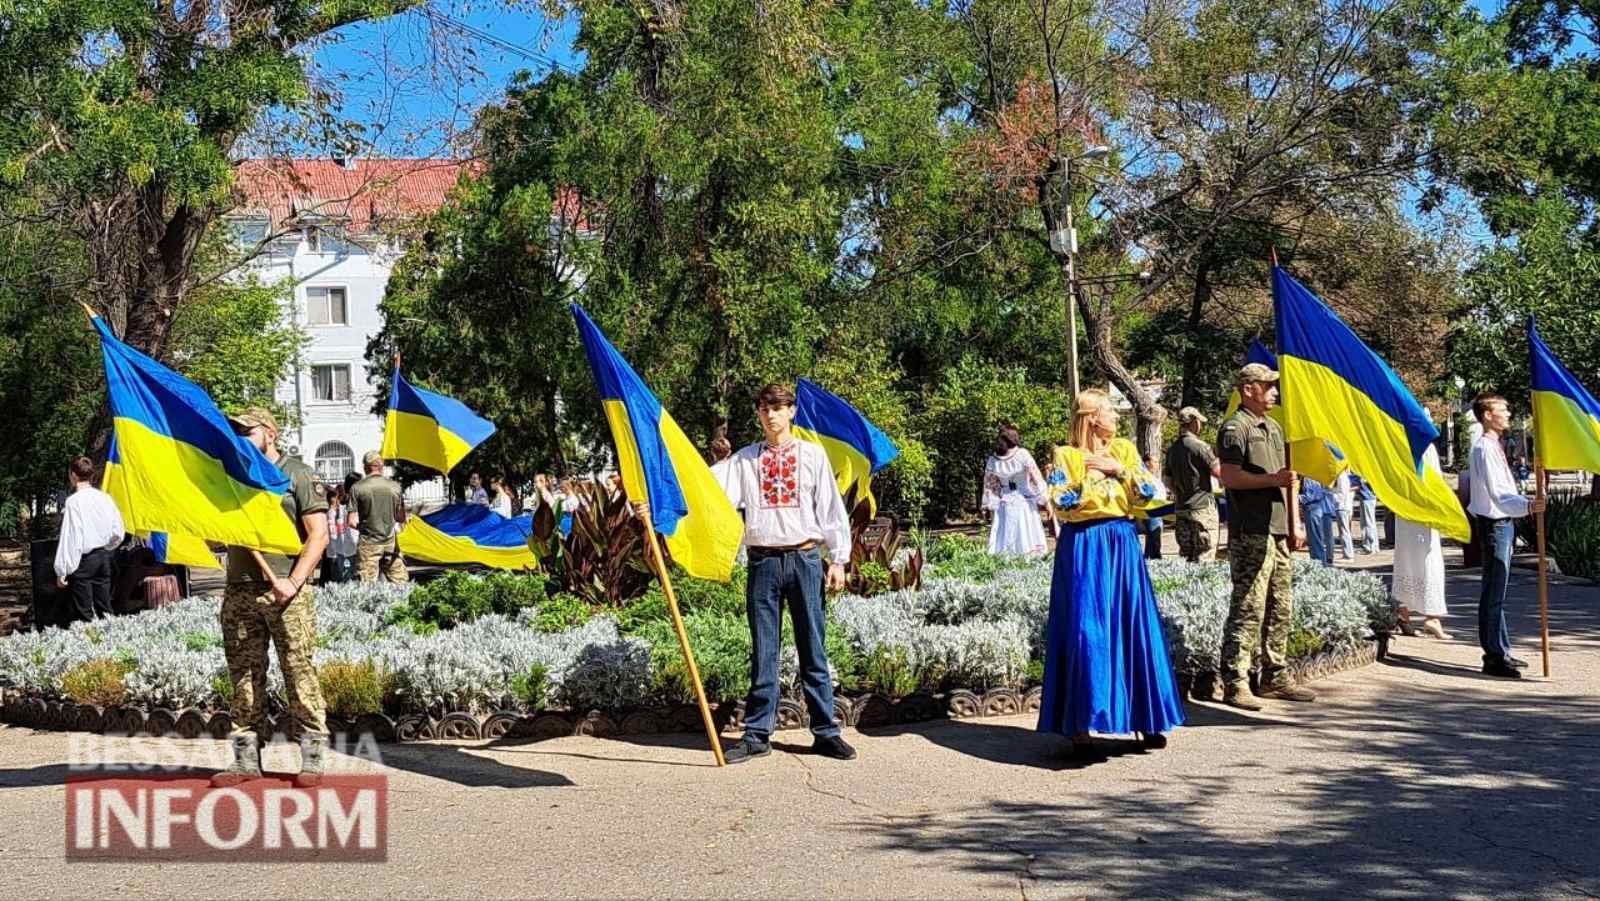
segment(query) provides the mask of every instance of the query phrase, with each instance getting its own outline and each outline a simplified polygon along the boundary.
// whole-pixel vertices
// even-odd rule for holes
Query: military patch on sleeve
[[[313,491],[315,496],[320,499],[325,498],[326,494],[326,486],[320,482],[315,482],[313,485]]]

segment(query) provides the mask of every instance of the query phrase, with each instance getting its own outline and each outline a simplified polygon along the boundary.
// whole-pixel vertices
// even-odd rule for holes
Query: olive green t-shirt
[[[1218,458],[1207,443],[1192,433],[1184,432],[1169,450],[1166,463],[1166,474],[1171,485],[1178,518],[1192,518],[1193,513],[1216,508],[1212,491],[1212,469]]]
[[[1241,408],[1219,428],[1217,443],[1220,463],[1238,465],[1244,472],[1260,475],[1275,473],[1284,468],[1286,459],[1284,436],[1279,423]],[[1244,490],[1228,489],[1230,534],[1288,536],[1288,521],[1284,489],[1275,487]]]
[[[283,510],[293,523],[300,538],[303,542],[307,535],[302,519],[304,515],[326,511],[328,507],[325,488],[316,478],[313,469],[301,460],[285,455],[278,460],[277,466],[290,480],[290,486],[283,498]],[[249,549],[229,546],[225,580],[230,584],[265,581],[261,572]],[[286,577],[291,573],[296,558],[283,555],[262,553],[275,576]]]
[[[395,537],[395,526],[402,501],[402,492],[398,483],[382,475],[367,475],[354,485],[351,492],[358,519],[358,529],[361,541],[372,543],[384,543]]]

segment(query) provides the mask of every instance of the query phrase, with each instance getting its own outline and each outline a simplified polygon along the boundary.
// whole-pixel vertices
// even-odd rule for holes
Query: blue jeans
[[[787,603],[793,624],[802,682],[813,734],[819,737],[837,736],[841,730],[834,721],[834,701],[830,670],[825,647],[825,616],[823,602],[824,568],[818,549],[768,554],[754,547],[749,554],[747,589],[747,612],[752,639],[751,686],[745,709],[745,736],[767,741],[773,729],[779,696],[779,663],[783,606]]]
[[[1363,554],[1375,554],[1379,545],[1377,535],[1376,512],[1376,499],[1371,500],[1361,499],[1359,503],[1363,531],[1361,548]]]
[[[1336,524],[1338,535],[1342,543],[1342,559],[1353,559],[1355,555],[1352,528],[1353,510],[1347,511],[1341,508],[1336,516]]]
[[[1504,612],[1504,602],[1509,580],[1509,571],[1514,535],[1514,520],[1508,519],[1482,519],[1482,560],[1481,591],[1478,612],[1480,643],[1485,663],[1504,662],[1510,656],[1511,648]]]
[[[1332,566],[1332,533],[1334,518],[1327,511],[1308,511],[1305,519],[1310,558],[1325,565]]]

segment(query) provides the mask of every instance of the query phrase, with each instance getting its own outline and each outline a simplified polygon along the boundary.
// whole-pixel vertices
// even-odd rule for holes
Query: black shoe
[[[1168,745],[1168,739],[1166,735],[1157,733],[1151,734],[1142,734],[1141,739],[1142,746],[1146,749],[1151,750],[1165,749]]]
[[[1522,676],[1521,671],[1506,661],[1499,660],[1484,663],[1482,672],[1487,675],[1519,680]]]
[[[744,762],[752,758],[766,756],[771,753],[770,743],[764,740],[746,736],[724,753],[724,760],[728,765]]]
[[[838,760],[853,760],[856,756],[856,751],[839,736],[828,736],[826,737],[817,737],[812,746],[812,753]]]
[[[1509,665],[1519,670],[1528,668],[1529,664],[1527,661],[1513,656],[1507,656],[1506,661]]]

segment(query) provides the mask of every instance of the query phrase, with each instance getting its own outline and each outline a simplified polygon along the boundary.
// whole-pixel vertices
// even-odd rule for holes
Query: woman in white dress
[[[1437,530],[1396,517],[1392,594],[1398,606],[1402,632],[1415,635],[1416,627],[1412,620],[1413,614],[1420,614],[1422,621],[1421,631],[1441,640],[1451,637],[1442,628],[1440,617],[1447,614],[1445,599],[1445,575],[1439,534]],[[1423,464],[1437,472],[1440,468],[1436,451],[1431,445],[1424,453]]]
[[[1020,435],[1013,426],[1003,426],[999,431],[994,454],[987,459],[984,477],[983,507],[994,516],[987,550],[992,554],[1010,556],[1043,555],[1047,548],[1040,512],[1047,499],[1045,482],[1031,453],[1020,445]]]

